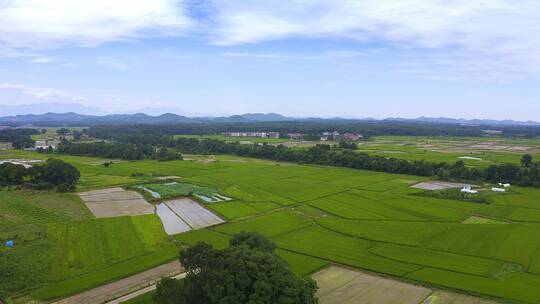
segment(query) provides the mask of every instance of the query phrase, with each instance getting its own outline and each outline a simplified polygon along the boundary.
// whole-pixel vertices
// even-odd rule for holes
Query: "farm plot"
[[[471,216],[463,221],[462,223],[467,224],[508,224],[508,222],[505,222],[489,218],[478,216]]]
[[[425,182],[421,182],[417,184],[410,186],[413,188],[425,190],[441,190],[453,188],[462,188],[467,184],[459,183],[455,183],[439,181],[427,181]]]
[[[218,193],[218,191],[210,188],[186,183],[171,182],[167,183],[161,183],[149,184],[134,186],[137,188],[143,189],[151,194],[153,198],[172,198],[182,196],[194,196],[206,202],[211,203],[217,202],[228,201],[233,200],[230,198],[225,196]]]
[[[160,218],[164,226],[166,232],[170,235],[186,232],[192,229],[199,229],[223,223],[223,220],[191,199],[185,198],[163,202],[163,203],[157,205],[157,214]]]
[[[110,188],[106,189],[84,192],[79,193],[79,195],[86,205],[97,218],[115,217],[128,215],[130,216],[152,214],[154,213],[154,207],[150,204],[138,193],[134,191],[126,191],[121,188]]]
[[[190,199],[175,199],[177,200],[168,201],[164,203],[176,214],[191,227],[194,229],[198,229],[215,225],[225,222],[214,214],[208,210],[204,208],[197,203]]]
[[[267,211],[281,207],[273,202],[255,202],[235,201],[232,202],[227,202],[212,204],[208,205],[208,208],[221,215],[228,219],[235,219],[239,218],[258,214]]]
[[[366,303],[389,304],[399,303],[402,304],[418,304],[432,293],[431,289],[423,287],[404,283],[394,280],[371,275],[341,267],[332,266],[315,273],[312,277],[317,283],[319,287],[317,294],[320,304],[359,304]]]
[[[496,304],[497,302],[476,297],[460,294],[450,292],[442,291],[435,291],[423,301],[422,300],[421,304]]]
[[[0,159],[0,164],[9,163],[16,165],[21,165],[25,167],[25,168],[29,168],[37,164],[42,162],[42,160],[30,159],[2,159],[1,161]]]
[[[156,213],[160,219],[163,225],[165,231],[168,235],[172,235],[189,231],[192,229],[165,204],[158,204],[156,207]]]

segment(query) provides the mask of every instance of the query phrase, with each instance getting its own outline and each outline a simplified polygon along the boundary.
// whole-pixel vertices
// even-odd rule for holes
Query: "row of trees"
[[[535,162],[530,155],[524,156],[521,166],[514,164],[508,164],[492,165],[485,169],[481,168],[467,167],[462,160],[452,164],[444,162],[410,161],[401,159],[370,155],[366,153],[360,153],[353,150],[353,146],[345,143],[333,147],[329,145],[317,145],[307,149],[293,149],[280,145],[276,146],[264,144],[247,145],[236,143],[230,143],[219,140],[207,139],[200,140],[195,138],[175,138],[168,136],[149,136],[150,143],[161,148],[155,149],[147,143],[139,144],[145,140],[136,136],[134,138],[137,143],[92,143],[78,144],[70,143],[61,145],[58,151],[65,154],[98,156],[102,157],[132,159],[156,158],[158,154],[171,155],[170,159],[175,159],[176,151],[193,154],[229,154],[247,157],[260,158],[282,161],[343,167],[392,173],[436,177],[443,180],[459,180],[501,182],[510,182],[530,186],[540,186],[540,162]]]
[[[176,149],[170,149],[165,146],[163,146],[156,148],[149,144],[116,143],[101,142],[87,143],[82,143],[78,144],[66,142],[58,146],[58,153],[63,154],[77,155],[96,156],[107,158],[113,158],[131,160],[153,159],[161,161],[178,160],[182,160],[182,155]]]
[[[492,165],[485,169],[468,167],[461,161],[451,164],[444,162],[409,161],[401,159],[370,155],[366,153],[360,153],[352,150],[333,147],[326,145],[317,145],[308,149],[292,149],[281,145],[277,146],[265,145],[244,145],[233,143],[227,143],[216,140],[201,140],[181,138],[176,140],[177,146],[185,153],[220,153],[259,158],[263,158],[281,161],[289,161],[301,163],[326,165],[402,174],[408,174],[422,176],[435,176],[440,179],[447,180],[462,180],[498,182],[507,181],[532,186],[540,186],[540,162],[534,162],[530,155],[525,156],[521,166],[513,164]]]
[[[55,188],[61,192],[71,191],[75,189],[75,186],[80,177],[80,173],[78,169],[72,165],[58,159],[50,159],[42,164],[35,165],[26,169],[23,165],[8,163],[0,164],[0,186],[11,185],[17,185],[26,184],[26,185],[41,189],[48,189]]]

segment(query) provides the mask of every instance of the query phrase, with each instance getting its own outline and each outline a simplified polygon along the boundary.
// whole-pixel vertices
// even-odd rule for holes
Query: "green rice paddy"
[[[191,245],[203,240],[219,248],[226,247],[231,236],[239,231],[254,231],[264,234],[277,244],[278,252],[298,275],[308,275],[331,263],[363,269],[429,285],[523,303],[540,303],[540,219],[540,189],[513,187],[510,193],[493,195],[491,205],[410,195],[418,191],[411,188],[409,184],[424,180],[420,177],[316,166],[306,166],[238,158],[230,162],[231,156],[217,156],[215,162],[185,161],[161,162],[154,161],[118,162],[107,168],[98,164],[102,159],[83,157],[62,157],[82,170],[82,177],[79,188],[85,190],[155,182],[157,176],[173,175],[182,177],[182,183],[203,185],[235,200],[206,205],[227,219],[228,223],[167,238],[155,215],[94,220],[77,197],[71,194],[33,193],[18,191],[0,191],[0,236],[15,238],[20,245],[12,250],[0,249],[0,268],[6,263],[16,266],[0,280],[0,288],[44,299],[59,297],[134,273],[175,258],[179,244]],[[13,158],[13,155],[40,158],[45,156],[28,152],[0,151],[0,157]],[[134,171],[143,174],[134,177]]]

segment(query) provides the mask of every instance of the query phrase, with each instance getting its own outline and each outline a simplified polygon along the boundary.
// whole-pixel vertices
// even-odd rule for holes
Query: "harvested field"
[[[185,198],[165,202],[166,205],[176,214],[180,217],[194,229],[198,229],[219,224],[225,222],[214,214],[208,210],[204,208],[194,201],[190,199]]]
[[[505,222],[489,218],[478,216],[471,216],[463,221],[464,224],[507,224],[509,223]]]
[[[191,230],[191,228],[168,207],[164,204],[159,204],[156,208],[156,212],[160,219],[164,227],[165,232],[169,235],[172,235],[181,233],[186,232]]]
[[[410,186],[413,188],[425,190],[441,190],[453,188],[461,188],[465,186],[467,184],[460,183],[456,183],[437,181],[426,181],[428,182],[423,182]],[[473,185],[473,187],[477,187],[475,186]]]
[[[79,193],[79,195],[86,205],[97,218],[115,217],[122,216],[132,216],[150,214],[154,214],[154,207],[150,204],[138,193],[134,191],[126,191],[121,188],[110,188]]]
[[[483,159],[478,157],[464,156],[460,156],[462,157],[458,157],[459,159],[472,160],[480,161]]]
[[[179,176],[174,176],[170,175],[172,176],[161,176],[156,178],[159,180],[167,180],[175,179],[179,179],[183,178]]]
[[[345,304],[349,303],[359,304],[364,303],[393,304],[397,303],[404,304],[415,304],[420,303],[430,295],[432,291],[424,287],[404,283],[394,280],[371,275],[341,267],[332,266],[318,272],[313,275],[313,279],[317,281],[319,288],[317,295],[321,304]]]
[[[496,304],[497,302],[476,297],[449,292],[443,291],[435,291],[424,300],[421,304],[477,304]]]

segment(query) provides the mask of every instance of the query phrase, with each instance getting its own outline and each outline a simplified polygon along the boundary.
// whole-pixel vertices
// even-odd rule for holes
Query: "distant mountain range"
[[[87,115],[70,112],[68,113],[53,113],[49,112],[44,114],[34,114],[20,115],[0,117],[0,125],[23,125],[46,126],[57,125],[82,126],[102,124],[150,124],[185,123],[206,123],[210,122],[221,123],[260,122],[283,121],[288,121],[299,120],[272,113],[265,114],[259,113],[252,113],[227,117],[206,117],[192,118],[170,113],[154,116],[148,115],[143,113],[129,114],[114,114],[98,116],[99,115]]]
[[[55,113],[68,113],[72,112],[87,115],[103,115],[110,114],[96,107],[87,106],[77,103],[56,103],[40,103],[36,104],[14,105],[0,105],[0,116],[8,116],[23,115],[32,114]]]
[[[441,117],[437,118],[425,117],[414,118],[416,119],[392,118],[388,118],[384,120],[391,121],[411,121],[422,122],[435,123],[456,124],[463,125],[480,126],[484,125],[495,126],[501,125],[502,126],[540,126],[540,123],[535,121],[526,121],[504,120],[475,119],[458,119]]]
[[[299,118],[287,117],[280,114],[272,113],[252,113],[222,117],[188,117],[170,113],[154,116],[142,113],[130,114],[119,114],[97,115],[80,114],[75,112],[59,113],[48,112],[43,114],[36,114],[16,115],[0,117],[0,125],[20,126],[22,125],[45,126],[85,126],[101,124],[162,124],[185,123],[238,123],[261,122],[277,122],[294,121],[347,122],[406,122],[437,123],[476,126],[489,126],[493,127],[502,126],[540,126],[540,123],[532,121],[496,120],[486,120],[476,119],[470,120],[464,119],[420,117],[415,119],[395,118],[389,118],[381,120],[371,119],[315,118]]]

